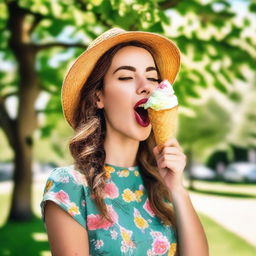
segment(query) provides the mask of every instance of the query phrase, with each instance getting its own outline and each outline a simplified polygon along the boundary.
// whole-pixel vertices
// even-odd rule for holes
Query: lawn
[[[33,209],[36,216],[32,221],[21,223],[13,223],[15,222],[7,223],[5,222],[9,206],[10,198],[10,191],[1,192],[0,197],[0,210],[1,208],[0,217],[0,256],[24,256],[22,255],[30,256],[47,256],[51,255],[44,227],[39,215],[39,208],[38,206],[42,191],[41,186],[33,188]],[[203,214],[199,214],[199,216],[206,232],[210,248],[210,256],[255,256],[256,248],[247,243],[247,242],[224,228]]]
[[[195,180],[193,181],[193,185],[195,188],[197,193],[201,193],[206,194],[232,197],[241,198],[256,198],[256,189],[255,183],[228,183],[221,181],[205,181]],[[189,183],[187,179],[184,179],[184,184],[187,188]]]

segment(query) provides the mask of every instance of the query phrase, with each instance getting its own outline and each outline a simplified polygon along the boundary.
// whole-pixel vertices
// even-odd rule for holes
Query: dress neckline
[[[123,167],[114,165],[112,164],[106,163],[103,165],[113,167],[115,169],[122,169],[135,170],[139,170],[139,166],[138,165],[129,167]]]

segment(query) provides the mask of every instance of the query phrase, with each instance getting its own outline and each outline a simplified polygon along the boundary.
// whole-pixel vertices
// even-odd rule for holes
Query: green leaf
[[[256,13],[256,3],[251,3],[249,7],[249,10],[252,12]]]
[[[228,94],[228,91],[225,85],[222,83],[221,83],[217,78],[214,82],[215,87],[222,92],[226,94],[227,92]]]
[[[251,21],[247,18],[244,18],[243,21],[243,26],[246,27],[250,26],[251,25]]]
[[[121,0],[110,0],[110,3],[113,9],[118,9],[121,2]]]
[[[51,125],[47,125],[40,128],[41,137],[42,139],[47,138],[51,135],[52,129],[53,131],[54,126],[52,123]]]
[[[158,22],[154,24],[147,29],[147,31],[158,33],[162,34],[164,31],[162,25],[162,23],[160,22]]]
[[[232,78],[230,76],[229,72],[226,70],[225,69],[221,69],[221,73],[230,84],[234,83],[233,82]]]
[[[159,11],[158,14],[161,21],[162,22],[167,25],[170,25],[171,21],[171,20],[163,11]]]

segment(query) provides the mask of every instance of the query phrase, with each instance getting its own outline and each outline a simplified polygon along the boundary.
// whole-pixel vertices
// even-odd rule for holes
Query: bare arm
[[[184,187],[180,186],[182,187],[177,188],[171,192],[171,200],[173,204],[177,219],[178,240],[179,256],[209,256],[209,251],[207,239],[200,221],[194,209],[187,191]]]
[[[209,256],[208,242],[202,226],[198,217],[194,209],[187,190],[183,187],[183,173],[186,163],[186,157],[181,147],[176,139],[172,138],[165,143],[163,149],[161,150],[156,146],[153,151],[155,155],[160,175],[161,175],[170,193],[170,200],[173,204],[176,216],[177,223],[179,256]]]
[[[78,223],[66,212],[53,202],[48,200],[45,206],[45,220],[48,237],[51,249],[53,256],[89,256],[88,234],[86,229],[84,228]]]

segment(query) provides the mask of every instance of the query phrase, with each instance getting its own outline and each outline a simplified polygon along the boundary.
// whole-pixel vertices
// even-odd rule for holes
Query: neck
[[[130,167],[135,166],[137,165],[136,161],[136,157],[139,145],[139,141],[128,139],[130,138],[125,138],[117,136],[111,136],[111,139],[107,134],[104,143],[104,148],[106,153],[106,157],[105,162],[106,163],[122,167]]]

